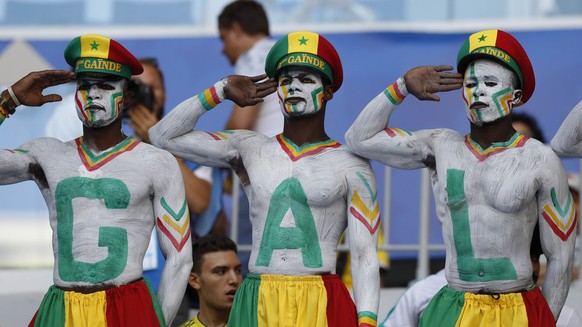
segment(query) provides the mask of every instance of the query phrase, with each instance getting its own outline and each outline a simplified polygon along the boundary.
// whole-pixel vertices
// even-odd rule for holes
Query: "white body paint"
[[[376,189],[374,175],[368,162],[346,151],[345,147],[328,148],[317,154],[303,157],[295,161],[284,151],[276,138],[269,138],[259,133],[245,130],[229,131],[227,139],[217,140],[207,133],[193,129],[200,116],[206,112],[196,96],[181,103],[150,130],[150,137],[154,144],[170,151],[175,155],[204,165],[233,168],[241,179],[250,204],[250,218],[253,230],[253,240],[249,271],[258,274],[271,274],[301,276],[335,272],[336,248],[341,235],[348,226],[352,262],[353,288],[358,312],[364,311],[377,312],[379,297],[379,271],[376,251],[377,245],[377,231],[372,233],[349,212],[352,196],[356,189],[366,206],[373,208],[374,202],[361,179],[355,174],[360,171],[375,194]],[[317,233],[316,241],[321,250],[322,263],[321,267],[306,267],[301,249],[291,248],[294,240],[281,239],[282,246],[288,248],[274,250],[268,265],[257,264],[268,214],[277,206],[271,206],[271,200],[282,181],[292,178],[298,181],[306,195]],[[279,227],[293,227],[298,218],[289,209]],[[220,81],[215,86],[219,95],[224,98]],[[287,196],[290,205],[295,201]]]
[[[556,319],[568,294],[574,244],[573,236],[564,241],[557,236],[542,216],[545,205],[552,204],[551,189],[555,189],[558,202],[563,206],[567,201],[569,194],[565,172],[558,157],[550,149],[534,139],[529,139],[522,147],[510,148],[480,160],[469,150],[462,135],[447,129],[421,130],[405,136],[399,135],[392,137],[384,131],[396,106],[386,98],[385,94],[380,94],[368,104],[346,134],[347,144],[355,153],[394,167],[405,169],[429,168],[438,216],[441,223],[446,250],[446,275],[449,286],[457,290],[476,293],[480,291],[499,293],[507,293],[526,289],[532,285],[532,272],[529,250],[535,224],[539,220],[542,245],[548,260],[548,271],[542,292]],[[516,277],[510,279],[498,278],[499,271],[493,270],[491,274],[482,274],[482,270],[474,270],[471,275],[463,278],[459,274],[459,268],[466,269],[466,265],[458,265],[458,244],[466,244],[469,239],[472,245],[474,259],[507,258],[515,269]],[[451,170],[464,171],[464,201],[452,203],[448,191],[454,192],[452,186],[447,184],[447,174]],[[453,210],[460,206],[467,208],[469,230],[462,228],[461,233],[465,242],[455,243],[454,228]],[[407,94],[404,80],[400,77],[398,84],[403,95]],[[492,278],[492,280],[478,281],[483,278]]]
[[[114,286],[124,285],[141,278],[143,269],[142,264],[144,255],[149,243],[151,232],[157,218],[167,213],[159,203],[163,196],[169,206],[177,211],[182,205],[185,198],[181,174],[174,157],[167,152],[141,142],[130,151],[124,152],[98,169],[90,171],[85,167],[79,156],[75,140],[64,143],[54,138],[40,138],[22,145],[19,149],[29,151],[25,153],[0,150],[0,184],[8,184],[29,180],[36,181],[48,206],[55,262],[54,273],[54,282],[57,287],[82,289],[88,287],[105,289]],[[66,179],[84,177],[93,182],[107,178],[119,181],[126,186],[131,198],[126,208],[108,209],[103,198],[91,199],[81,195],[72,199],[74,216],[72,224],[72,238],[59,239],[59,226],[63,226],[63,217],[57,217],[57,211],[62,197],[57,200],[58,185]],[[103,227],[116,227],[127,232],[127,260],[123,269],[118,275],[110,279],[88,281],[81,271],[70,273],[65,278],[59,269],[60,263],[59,246],[68,240],[72,242],[72,256],[75,261],[90,264],[94,264],[111,256],[111,247],[97,245]],[[167,323],[173,320],[183,296],[192,263],[190,239],[179,253],[170,241],[158,228],[157,233],[160,246],[167,259],[159,288],[158,295]],[[107,269],[103,271],[92,271],[89,275],[102,274],[107,275],[112,272]],[[75,194],[81,191],[80,187],[71,191]],[[120,239],[104,239],[114,243]],[[188,213],[179,223],[183,225]],[[114,194],[111,198],[118,198],[118,194]]]

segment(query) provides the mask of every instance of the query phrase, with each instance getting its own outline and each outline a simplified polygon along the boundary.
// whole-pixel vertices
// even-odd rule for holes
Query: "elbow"
[[[159,148],[164,148],[166,142],[164,140],[162,136],[162,134],[159,127],[159,123],[149,129],[148,134],[149,137],[152,145]]]
[[[562,142],[561,142],[554,137],[551,142],[550,145],[552,149],[557,155],[561,157],[569,155],[568,154],[568,147]]]

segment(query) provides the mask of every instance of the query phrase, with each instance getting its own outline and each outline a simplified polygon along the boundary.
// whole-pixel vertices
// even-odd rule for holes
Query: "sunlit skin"
[[[311,70],[298,67],[292,67],[282,71],[279,76],[277,94],[279,98],[282,109],[285,116],[293,116],[314,114],[320,110],[323,106],[324,90],[323,82],[320,75],[311,71]]]
[[[494,121],[502,117],[509,115],[513,108],[514,104],[519,102],[521,95],[521,90],[513,88],[513,82],[516,77],[513,72],[504,66],[496,62],[482,58],[471,63],[465,72],[463,90],[463,98],[467,117],[473,124],[480,125]]]
[[[189,279],[189,284],[198,292],[200,300],[200,312],[197,318],[206,325],[210,326],[214,323],[226,323],[234,298],[236,292],[242,282],[241,265],[237,255],[234,251],[219,251],[207,253],[202,256],[202,263],[200,272],[191,272]],[[216,321],[221,319],[225,321]]]
[[[123,107],[123,92],[126,86],[127,80],[78,80],[75,98],[78,116],[85,127],[98,128],[106,126],[110,124],[118,118]]]

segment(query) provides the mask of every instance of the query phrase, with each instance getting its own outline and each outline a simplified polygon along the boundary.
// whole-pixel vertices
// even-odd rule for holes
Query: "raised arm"
[[[261,82],[266,76],[262,75],[253,77],[239,76],[230,76],[216,83],[211,87],[195,96],[184,101],[175,108],[164,118],[149,130],[149,135],[153,144],[169,151],[179,157],[208,166],[230,167],[229,161],[238,156],[238,154],[230,141],[238,131],[227,131],[220,133],[207,133],[193,129],[200,117],[225,99],[230,100],[241,106],[255,105],[263,101],[263,97],[276,90],[276,83],[272,80]]]
[[[35,106],[40,106],[46,103],[51,102],[62,101],[62,96],[55,94],[43,95],[42,91],[48,87],[66,83],[72,80],[74,73],[62,70],[47,70],[29,73],[0,94],[0,124],[11,115],[15,113],[16,107],[20,105]]]
[[[432,139],[432,131],[426,130],[413,133],[396,128],[389,128],[388,126],[391,114],[410,92],[421,100],[439,101],[439,97],[433,94],[437,92],[448,91],[460,88],[462,84],[461,74],[446,71],[453,68],[449,66],[424,66],[412,69],[377,96],[367,105],[345,135],[346,142],[350,149],[357,154],[398,168],[411,169],[424,167],[426,158],[432,155],[429,143]]]
[[[542,292],[556,320],[564,304],[569,290],[573,260],[577,219],[573,200],[569,190],[565,172],[559,158],[548,149],[547,153],[547,166],[543,167],[544,171],[540,180],[541,188],[538,194],[538,203],[540,234],[543,252],[547,258],[547,267]]]
[[[568,157],[582,157],[582,101],[580,101],[569,114],[563,122],[558,131],[551,142],[551,147],[559,156]]]
[[[156,231],[160,248],[165,257],[166,261],[161,277],[157,295],[159,300],[168,326],[175,317],[183,297],[192,265],[192,250],[189,213],[185,195],[181,172],[175,159],[169,153],[162,153],[159,164],[160,170],[154,180],[154,196],[153,203],[156,222]]]
[[[377,252],[378,229],[380,225],[380,215],[374,174],[368,162],[361,159],[361,164],[348,172],[346,176],[348,183],[347,208],[349,244],[351,256],[351,268],[354,297],[358,315],[358,326],[375,326],[377,322],[380,283],[379,278],[379,266]]]

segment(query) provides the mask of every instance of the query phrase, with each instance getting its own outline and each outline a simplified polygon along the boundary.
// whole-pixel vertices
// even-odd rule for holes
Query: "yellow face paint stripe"
[[[169,217],[165,214],[163,216],[163,220],[175,230],[179,232],[179,234],[183,237],[189,226],[189,214],[188,212],[185,222],[182,227],[175,222]]]

